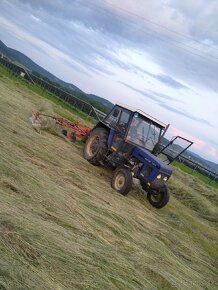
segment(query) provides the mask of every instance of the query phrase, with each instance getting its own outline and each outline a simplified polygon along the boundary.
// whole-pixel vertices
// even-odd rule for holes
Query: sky
[[[25,54],[35,62],[66,82],[71,82],[87,93],[98,95],[109,100],[114,103],[123,103],[142,110],[165,123],[170,124],[168,139],[173,136],[180,135],[194,142],[191,150],[209,160],[218,163],[218,52],[218,0],[62,0],[1,0],[0,19],[0,39],[8,46],[18,50]]]

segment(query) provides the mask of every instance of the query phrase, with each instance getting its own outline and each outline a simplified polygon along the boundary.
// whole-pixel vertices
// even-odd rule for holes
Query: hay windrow
[[[123,197],[112,190],[110,186],[111,171],[100,167],[94,167],[82,158],[82,145],[78,143],[74,145],[54,131],[42,129],[42,134],[35,133],[29,120],[32,110],[40,109],[47,113],[68,116],[69,112],[27,89],[19,83],[17,84],[3,76],[0,80],[0,194],[0,289],[12,290],[17,289],[45,290],[88,289],[204,289],[215,290],[217,283],[218,239],[216,219],[217,212],[217,190],[180,171],[175,169],[175,173],[169,184],[172,192],[172,197],[169,204],[160,211],[151,207],[138,184],[134,184],[133,189],[127,197]],[[76,114],[71,117],[77,119]]]

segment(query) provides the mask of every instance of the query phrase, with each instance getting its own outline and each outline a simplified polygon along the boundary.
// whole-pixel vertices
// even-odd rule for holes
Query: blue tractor
[[[178,136],[168,144],[164,146],[160,143],[169,126],[145,113],[123,105],[115,105],[110,113],[92,129],[86,138],[84,150],[84,158],[94,165],[105,165],[113,168],[114,172],[111,184],[112,188],[123,195],[127,195],[132,188],[133,178],[138,178],[144,191],[146,191],[148,200],[153,207],[160,208],[164,207],[168,202],[170,197],[170,193],[166,183],[172,174],[172,168],[158,157],[157,155],[164,152],[165,149],[172,145],[174,140],[178,138],[186,139]],[[188,148],[193,143],[187,140],[190,144],[178,154],[167,154],[171,162]]]

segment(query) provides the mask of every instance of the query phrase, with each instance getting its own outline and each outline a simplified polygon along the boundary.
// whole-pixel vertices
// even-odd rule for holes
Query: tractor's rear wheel
[[[83,154],[85,159],[89,161],[91,164],[96,165],[100,165],[100,162],[103,161],[104,158],[107,152],[107,148],[108,132],[106,129],[102,128],[96,128],[90,133],[88,138],[86,141]]]
[[[133,181],[131,172],[128,168],[124,166],[120,166],[119,168],[118,166],[114,172],[114,173],[111,184],[112,188],[123,195],[127,195],[128,193],[131,189]]]
[[[147,198],[149,202],[153,207],[157,208],[161,208],[165,206],[168,202],[170,197],[170,193],[168,188],[165,184],[164,186],[158,189],[149,189],[147,194]]]

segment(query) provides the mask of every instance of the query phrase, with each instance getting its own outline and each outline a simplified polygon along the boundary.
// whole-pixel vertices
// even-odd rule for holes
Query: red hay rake
[[[91,129],[87,127],[82,127],[76,122],[74,123],[67,120],[63,118],[49,115],[38,112],[34,112],[33,111],[31,120],[34,128],[35,130],[38,125],[37,131],[39,132],[41,125],[41,121],[40,116],[42,116],[50,118],[54,120],[56,124],[62,127],[63,129],[63,134],[68,138],[73,141],[76,141],[76,138],[83,139],[84,139],[86,135],[90,132]],[[67,129],[69,129],[69,133],[68,131]]]

